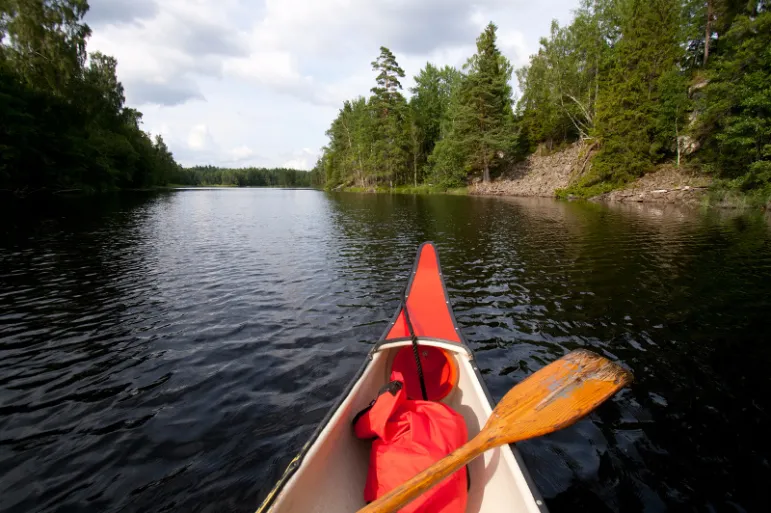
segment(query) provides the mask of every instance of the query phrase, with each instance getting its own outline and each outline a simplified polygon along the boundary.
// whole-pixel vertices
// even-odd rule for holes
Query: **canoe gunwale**
[[[302,463],[309,450],[316,441],[337,411],[343,404],[366,370],[372,361],[375,351],[371,350],[366,356],[364,361],[355,374],[314,430],[311,436],[302,447],[298,453],[288,465],[279,479],[265,498],[255,513],[262,513],[267,512],[285,485],[290,480]]]
[[[470,365],[491,408],[497,403],[491,395],[477,363],[475,354],[468,344],[463,332],[459,327],[445,281],[438,249],[433,241],[425,241],[418,247],[415,258],[405,290],[395,314],[389,322],[379,340],[368,355],[368,362],[372,359],[375,353],[394,342],[412,341],[410,337],[402,337],[388,340],[389,333],[398,320],[405,303],[411,292],[412,286],[418,270],[424,246],[432,246],[435,253],[437,270],[445,302],[455,332],[459,339],[459,342],[422,336],[418,336],[418,342],[437,342],[436,345],[459,353],[463,350],[468,356]],[[519,451],[515,449],[515,444],[511,444],[512,453],[537,506],[542,513],[548,513],[548,509]]]
[[[431,245],[436,253],[437,269],[450,318],[459,341],[422,336],[418,336],[418,344],[422,343],[458,353],[466,358],[482,391],[491,408],[496,404],[491,395],[479,368],[474,353],[468,345],[464,336],[457,323],[447,290],[436,247],[433,242],[427,241],[419,246],[413,267],[401,302],[395,314],[386,327],[381,337],[371,348],[360,367],[314,430],[311,436],[302,447],[299,452],[289,464],[271,490],[262,502],[256,513],[267,513],[285,486],[300,467],[309,451],[367,370],[377,353],[396,347],[412,344],[411,337],[386,338],[397,321],[405,305],[405,301],[409,296],[413,282],[417,272],[424,246]],[[523,477],[539,511],[543,513],[548,513],[548,509],[518,450],[511,444],[511,452]]]

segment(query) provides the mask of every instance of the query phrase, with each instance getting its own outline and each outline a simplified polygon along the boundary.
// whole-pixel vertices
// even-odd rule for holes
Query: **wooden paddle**
[[[550,433],[575,423],[631,381],[632,375],[620,366],[587,350],[576,350],[536,372],[511,389],[497,405],[483,429],[471,440],[449,455],[403,484],[361,509],[357,513],[393,513],[489,449]]]

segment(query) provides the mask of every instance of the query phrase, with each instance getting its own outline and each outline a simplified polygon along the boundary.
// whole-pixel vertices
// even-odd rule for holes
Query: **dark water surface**
[[[4,210],[0,241],[0,512],[252,512],[350,379],[395,310],[419,242],[436,240],[456,314],[496,399],[530,373],[572,349],[585,346],[624,363],[635,372],[636,383],[589,418],[564,431],[518,446],[552,512],[768,511],[771,478],[771,228],[761,216],[637,207],[618,209],[545,200],[332,194],[313,191],[245,190],[190,190],[158,196],[115,196]]]

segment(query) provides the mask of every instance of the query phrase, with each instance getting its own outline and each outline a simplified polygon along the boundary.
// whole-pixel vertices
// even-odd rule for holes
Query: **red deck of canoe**
[[[457,331],[450,312],[450,306],[446,295],[436,250],[432,243],[426,243],[421,246],[418,254],[417,261],[407,293],[407,305],[415,334],[419,337],[428,337],[461,343],[461,339]],[[401,308],[397,320],[384,339],[390,340],[410,336],[408,328]]]
[[[407,306],[416,336],[443,340],[460,344],[462,340],[454,322],[444,285],[436,249],[432,243],[426,242],[419,248],[415,266],[407,290]],[[419,352],[426,390],[426,397],[430,400],[439,401],[448,395],[457,384],[458,376],[457,368],[451,355],[437,347],[421,346]],[[392,369],[403,374],[407,394],[410,399],[423,399],[412,347],[408,346],[401,349],[395,357]],[[400,306],[397,318],[385,337],[385,341],[410,337],[403,310]]]

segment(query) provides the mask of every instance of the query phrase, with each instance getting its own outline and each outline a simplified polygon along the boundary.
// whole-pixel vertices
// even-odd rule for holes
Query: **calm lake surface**
[[[517,445],[552,512],[768,511],[771,464],[771,226],[762,216],[638,206],[619,208],[536,199],[330,194],[305,190],[186,190],[162,195],[110,196],[50,204],[3,207],[0,234],[0,512],[253,512],[348,382],[395,311],[419,242],[436,241],[456,315],[496,400],[532,372],[576,347],[587,347],[629,366],[637,382],[578,425],[552,435]]]

